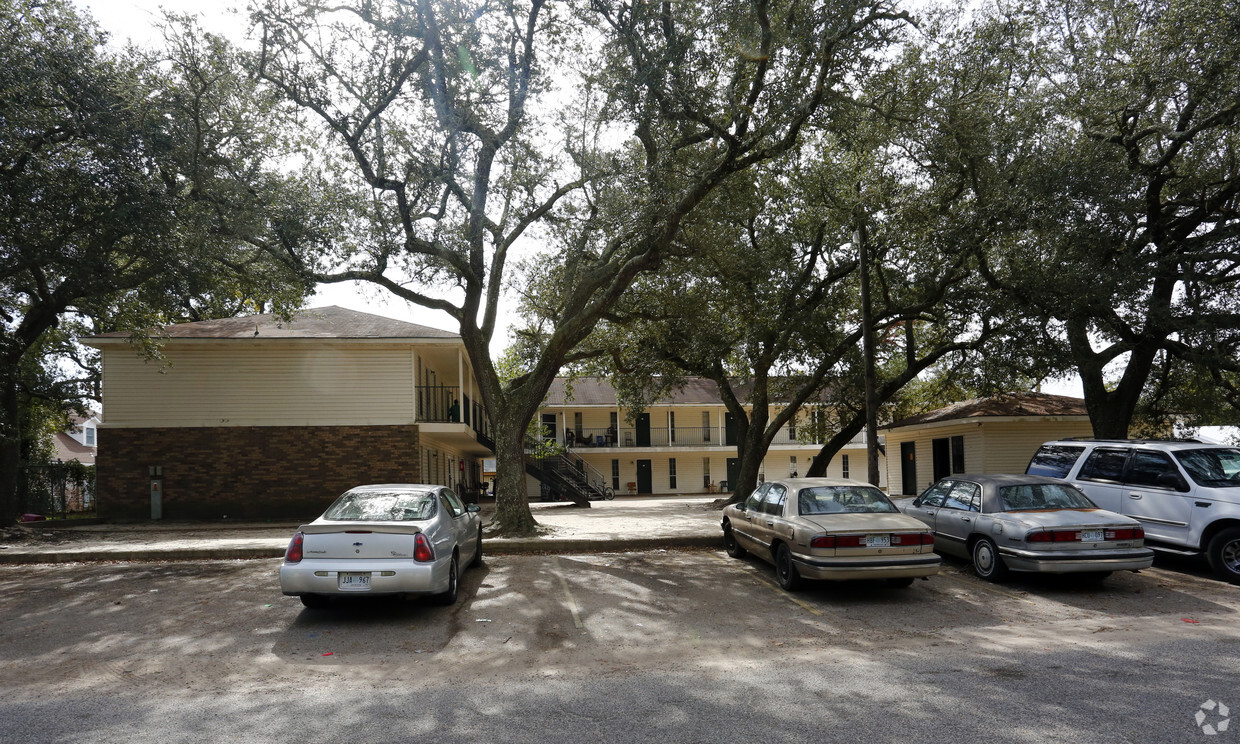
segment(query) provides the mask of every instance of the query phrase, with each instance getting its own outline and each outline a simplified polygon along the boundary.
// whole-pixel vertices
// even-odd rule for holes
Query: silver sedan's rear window
[[[435,514],[435,493],[424,491],[394,491],[390,492],[370,491],[347,492],[340,497],[328,509],[322,517],[329,520],[350,521],[404,521],[429,519]]]
[[[875,488],[860,486],[818,486],[800,489],[798,496],[798,512],[802,515],[841,513],[898,513],[898,509],[890,502],[882,492]]]
[[[1002,511],[1018,511],[1068,509],[1088,509],[1097,508],[1082,492],[1069,485],[1051,484],[1026,484],[999,487],[1000,506]]]

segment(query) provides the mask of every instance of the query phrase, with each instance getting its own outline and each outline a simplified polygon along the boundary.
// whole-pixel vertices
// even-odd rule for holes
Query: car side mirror
[[[476,504],[466,504],[466,511],[470,513],[477,513],[481,511],[480,505]]]
[[[921,507],[922,505],[922,499],[923,498],[919,497],[915,499],[914,499],[912,503],[912,506],[917,507]]]

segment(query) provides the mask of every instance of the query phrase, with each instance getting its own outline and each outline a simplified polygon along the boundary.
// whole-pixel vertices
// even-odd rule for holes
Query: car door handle
[[[971,522],[972,520],[971,518],[967,517],[962,517],[961,520],[963,522]]]
[[[767,521],[766,524],[768,527],[772,527],[774,526],[774,522],[772,521]]]
[[[1130,499],[1139,500],[1142,498],[1142,494],[1136,493],[1130,493],[1129,496]]]

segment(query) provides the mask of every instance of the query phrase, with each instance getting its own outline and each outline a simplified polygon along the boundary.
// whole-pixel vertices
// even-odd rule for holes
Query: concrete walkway
[[[55,563],[97,561],[132,561],[281,558],[299,522],[285,522],[139,523],[33,527],[34,539],[18,543],[0,543],[0,563]],[[535,503],[530,506],[544,533],[534,538],[485,538],[484,554],[595,552],[683,548],[721,548],[720,511],[709,506],[716,496],[690,497],[642,498],[622,497],[614,501],[592,502],[592,508],[581,508],[569,503]],[[484,524],[494,515],[494,502],[482,503]]]

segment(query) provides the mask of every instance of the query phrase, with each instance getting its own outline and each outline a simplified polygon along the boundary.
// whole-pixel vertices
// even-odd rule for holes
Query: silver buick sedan
[[[300,527],[292,538],[279,571],[281,589],[284,595],[300,597],[303,604],[311,609],[325,606],[331,597],[374,595],[430,595],[435,602],[446,605],[456,603],[461,566],[481,563],[482,531],[478,505],[465,505],[450,489],[440,485],[387,484],[360,486],[345,492],[316,520]]]
[[[1117,570],[1139,570],[1153,565],[1153,551],[1144,547],[1144,531],[1138,521],[1097,507],[1079,489],[1058,479],[1025,475],[957,475],[941,479],[913,501],[901,503],[904,511],[934,529],[936,551],[971,559],[976,573],[983,579],[999,581],[1012,571],[1087,574],[1100,579]]]
[[[801,478],[764,483],[744,502],[725,507],[722,524],[725,548],[730,556],[740,558],[749,552],[775,565],[775,575],[782,588],[793,592],[806,580],[886,579],[892,586],[909,587],[915,578],[934,575],[939,570],[941,558],[933,552],[933,536],[919,521],[902,514],[880,490],[866,483],[843,479]]]

